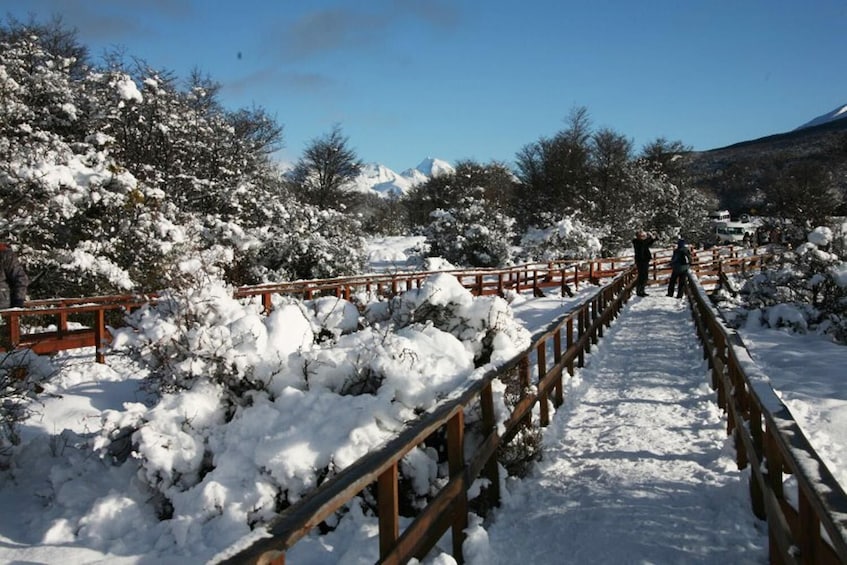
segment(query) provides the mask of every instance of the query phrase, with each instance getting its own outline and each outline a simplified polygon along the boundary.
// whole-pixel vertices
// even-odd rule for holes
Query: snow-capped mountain
[[[802,129],[819,125],[841,119],[847,118],[847,104],[835,108],[837,109],[817,117],[810,121],[795,129]]]
[[[451,174],[455,172],[455,169],[448,163],[442,160],[436,158],[428,157],[421,162],[415,169],[404,171],[403,175],[412,174],[416,171],[421,173],[428,178],[437,177],[446,174]]]
[[[413,187],[424,182],[433,177],[454,172],[454,168],[447,162],[439,159],[428,157],[421,162],[417,167],[406,170],[399,174],[387,167],[378,163],[369,163],[364,166],[360,175],[348,186],[349,190],[361,192],[374,192],[381,196],[406,194]]]

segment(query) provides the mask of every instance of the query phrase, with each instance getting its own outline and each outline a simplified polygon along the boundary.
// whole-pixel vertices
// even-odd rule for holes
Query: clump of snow
[[[140,103],[143,101],[142,95],[133,79],[128,75],[120,75],[115,81],[114,85],[119,96],[122,101],[134,101]]]
[[[775,305],[768,309],[767,316],[767,320],[770,327],[775,328],[787,326],[800,331],[805,331],[808,327],[805,315],[802,310],[792,305],[783,303]]]
[[[830,266],[830,272],[839,288],[847,288],[847,262],[842,262],[841,264]]]
[[[833,240],[833,232],[831,228],[824,226],[820,226],[810,232],[807,237],[807,241],[819,247],[828,246]]]
[[[120,289],[131,290],[135,285],[129,273],[112,262],[108,259],[89,252],[82,248],[77,248],[72,251],[70,256],[66,258],[64,263],[61,264],[62,268],[71,271],[78,271],[95,273],[107,279],[111,284]]]
[[[367,250],[368,258],[368,264],[373,272],[393,272],[407,270],[414,270],[421,267],[423,261],[422,256],[426,251],[425,236],[404,237],[400,236],[391,236],[371,239]]]
[[[345,300],[334,297],[321,297],[311,302],[316,321],[328,332],[336,338],[342,334],[350,333],[354,331],[358,328],[359,320],[359,312],[357,307],[353,304]]]
[[[447,271],[454,271],[460,269],[458,267],[442,257],[426,257],[423,261],[423,270],[428,272]]]

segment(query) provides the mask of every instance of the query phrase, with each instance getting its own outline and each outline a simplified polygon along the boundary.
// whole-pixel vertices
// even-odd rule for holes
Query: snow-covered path
[[[685,301],[664,297],[658,288],[651,297],[633,298],[566,389],[567,398],[544,434],[544,457],[529,477],[509,484],[501,508],[487,527],[492,557],[497,563],[767,563],[767,542],[764,524],[757,521],[750,511],[746,476],[737,470],[723,420],[707,382],[707,371]]]

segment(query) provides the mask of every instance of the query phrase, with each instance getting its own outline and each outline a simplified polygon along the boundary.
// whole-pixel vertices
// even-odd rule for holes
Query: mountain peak
[[[450,164],[445,161],[431,157],[426,157],[415,169],[430,178],[452,173],[456,171]]]
[[[423,183],[433,177],[454,173],[454,168],[447,162],[436,158],[428,157],[421,162],[416,168],[408,169],[399,174],[384,165],[375,162],[365,164],[357,178],[347,185],[348,190],[367,193],[372,192],[381,196],[406,194],[413,187]]]
[[[847,118],[847,104],[840,106],[825,114],[821,115],[806,123],[795,129],[802,129],[819,125],[840,119]]]

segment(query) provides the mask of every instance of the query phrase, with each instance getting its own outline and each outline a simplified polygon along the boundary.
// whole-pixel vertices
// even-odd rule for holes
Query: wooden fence
[[[811,445],[787,408],[755,365],[737,333],[724,326],[702,287],[692,277],[688,286],[693,316],[703,348],[703,354],[711,369],[711,385],[717,392],[717,403],[726,412],[728,433],[734,437],[739,469],[750,469],[750,492],[754,513],[768,524],[771,563],[847,564],[847,495]],[[796,485],[793,493],[785,493],[783,479],[785,473],[793,475]]]
[[[489,507],[498,504],[500,481],[497,460],[498,450],[513,440],[519,431],[531,425],[533,408],[538,404],[541,427],[549,423],[549,399],[556,407],[563,402],[563,378],[579,366],[630,297],[635,278],[634,270],[629,266],[610,283],[605,285],[535,339],[533,344],[510,362],[476,380],[454,400],[448,402],[416,421],[383,448],[365,456],[280,514],[268,527],[271,537],[260,539],[247,548],[225,559],[223,563],[285,563],[285,552],[310,531],[366,489],[376,485],[380,563],[406,563],[412,558],[423,558],[447,531],[452,531],[452,555],[461,563],[469,503],[468,491],[479,476],[487,479],[488,486],[480,495]],[[432,435],[446,432],[449,481],[401,533],[399,525],[399,462],[405,455]],[[495,421],[492,381],[511,372],[517,372],[520,395],[500,433]],[[478,403],[482,413],[482,437],[475,445],[466,445],[464,412]]]
[[[0,311],[3,322],[3,337],[0,341],[0,351],[24,347],[40,354],[48,354],[85,347],[94,347],[96,361],[103,364],[111,334],[108,328],[123,326],[125,313],[157,300],[156,294],[141,295],[120,295],[27,301],[26,307]],[[558,261],[527,264],[507,268],[448,271],[476,295],[504,294],[508,291],[519,292],[530,289],[540,292],[554,287],[564,294],[615,276],[629,268],[633,262],[630,256],[599,259]],[[274,295],[285,295],[311,299],[321,296],[333,296],[349,299],[359,293],[374,296],[395,295],[421,285],[433,272],[404,272],[247,286],[234,290],[237,298],[260,300],[266,312],[271,311]],[[755,249],[751,251],[735,247],[717,247],[706,251],[695,252],[695,267],[704,281],[717,282],[718,272],[731,271],[765,259],[770,255]],[[658,250],[654,256],[651,279],[655,285],[668,276],[669,250]]]
[[[455,398],[418,420],[380,450],[366,455],[280,514],[267,528],[268,536],[225,558],[226,563],[284,563],[287,549],[365,489],[376,488],[380,563],[401,563],[424,556],[449,529],[452,533],[453,555],[460,563],[469,502],[468,490],[477,478],[486,478],[488,486],[479,495],[489,507],[499,500],[498,452],[532,422],[533,409],[538,404],[538,425],[547,426],[549,402],[557,406],[563,402],[563,376],[574,372],[631,296],[635,275],[627,257],[586,262],[564,262],[452,273],[476,294],[502,294],[508,290],[578,287],[584,282],[615,277],[535,339],[531,347],[504,366],[486,373]],[[847,563],[847,496],[810,444],[791,415],[752,362],[738,335],[723,326],[702,285],[718,284],[726,273],[761,268],[773,255],[722,248],[697,253],[686,290],[720,407],[726,411],[728,431],[735,439],[739,468],[750,467],[750,489],[753,511],[768,524],[772,563]],[[27,308],[2,311],[14,347],[30,347],[39,353],[95,345],[99,362],[109,337],[105,318],[137,308],[157,297],[108,296],[92,298],[28,302]],[[435,433],[446,435],[449,481],[404,531],[400,531],[398,466],[402,457]],[[328,294],[348,298],[358,292],[392,294],[419,287],[430,273],[408,273],[239,288],[236,297],[258,297],[269,311],[273,294],[295,294],[308,299]],[[494,419],[492,380],[516,373],[521,393],[500,433]],[[482,414],[482,437],[474,446],[466,445],[464,410],[478,404]],[[55,329],[21,333],[21,317],[55,317]],[[669,253],[658,252],[653,264],[651,283],[664,283]],[[68,329],[71,317],[94,317],[79,329]],[[786,493],[782,478],[788,472],[795,477],[795,492]]]

